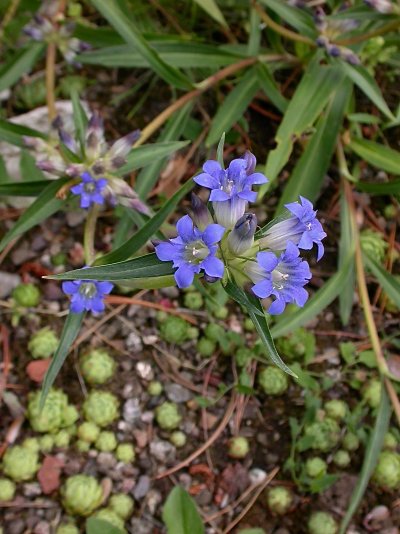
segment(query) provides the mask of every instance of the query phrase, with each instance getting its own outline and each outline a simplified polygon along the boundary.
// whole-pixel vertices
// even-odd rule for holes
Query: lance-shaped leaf
[[[242,289],[236,284],[229,279],[228,282],[223,286],[228,295],[239,304],[247,309],[251,308],[256,315],[263,317],[265,316],[265,311],[261,310],[251,302],[243,289]]]
[[[167,142],[154,143],[133,148],[127,157],[127,163],[115,173],[121,176],[125,175],[136,169],[143,167],[167,156],[171,156],[175,152],[186,146],[190,141],[165,141]]]
[[[37,137],[46,138],[46,135],[36,130],[10,122],[0,119],[0,140],[4,141],[11,144],[24,148],[26,147],[24,139],[25,136],[30,137]]]
[[[81,147],[82,152],[84,150],[86,133],[88,122],[88,118],[79,98],[78,94],[75,90],[71,92],[71,98],[73,109],[73,115],[75,130],[78,139]]]
[[[22,180],[27,181],[42,181],[42,182],[46,180],[45,176],[41,170],[37,167],[35,158],[26,150],[22,149],[20,153],[20,164],[19,164]]]
[[[217,0],[194,0],[208,15],[225,28],[228,28],[228,25],[223,14],[220,9],[216,1]]]
[[[151,253],[134,259],[103,266],[98,266],[79,269],[57,275],[53,275],[46,277],[51,279],[66,280],[85,280],[116,281],[143,278],[148,278],[164,276],[173,274],[172,262],[161,262],[157,257],[155,253]]]
[[[400,175],[400,152],[376,142],[364,139],[355,138],[349,143],[348,147],[356,153],[360,157],[370,164],[379,169],[395,175]]]
[[[169,65],[162,60],[154,49],[147,43],[146,39],[142,36],[133,23],[120,9],[117,3],[106,0],[92,0],[92,3],[98,10],[109,22],[123,38],[126,42],[139,52],[149,63],[152,69],[163,79],[174,87],[181,89],[190,89],[192,85],[189,79],[177,69]]]
[[[20,50],[7,62],[3,64],[0,70],[0,92],[3,91],[13,85],[20,80],[23,75],[31,71],[36,62],[44,51],[45,45],[42,43],[31,43],[28,47]]]
[[[373,274],[375,276],[387,295],[396,305],[400,309],[400,283],[393,275],[388,272],[377,263],[371,256],[367,254],[363,254],[363,260],[366,266]]]
[[[0,196],[6,196],[4,195],[15,196],[27,197],[34,196],[38,196],[49,185],[50,181],[48,180],[43,180],[39,181],[35,180],[34,181],[20,182],[8,182],[0,183]]]
[[[162,516],[163,520],[166,525],[168,534],[204,534],[205,531],[201,517],[193,500],[183,488],[176,486],[170,493],[168,496],[163,509]]]
[[[389,182],[383,183],[376,183],[362,182],[360,181],[355,184],[355,187],[360,190],[372,195],[383,195],[400,194],[400,179],[396,179],[398,180],[393,180]]]
[[[272,103],[277,109],[283,113],[285,112],[288,106],[289,102],[281,93],[267,65],[260,63],[256,67],[260,87]]]
[[[122,530],[114,525],[113,525],[107,521],[99,519],[95,517],[90,517],[86,522],[86,534],[124,534],[127,532],[124,530]]]
[[[154,216],[150,218],[147,222],[141,229],[118,248],[102,257],[97,260],[96,265],[103,265],[107,263],[113,263],[127,259],[140,249],[148,240],[149,238],[153,236],[176,207],[179,202],[195,185],[193,180],[188,180],[164,205]]]
[[[46,187],[32,204],[27,209],[21,216],[11,229],[2,239],[0,242],[0,251],[4,249],[15,237],[29,230],[61,209],[65,201],[55,197],[57,192],[70,178],[61,178],[53,181],[49,181]]]
[[[263,4],[272,10],[286,22],[299,31],[299,33],[307,36],[311,38],[317,38],[317,33],[313,17],[303,9],[291,6],[287,3],[280,0],[260,0],[262,4]]]

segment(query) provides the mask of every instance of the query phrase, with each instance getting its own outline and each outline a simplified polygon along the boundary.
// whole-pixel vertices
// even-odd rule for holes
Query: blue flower
[[[96,179],[93,178],[90,173],[86,172],[81,174],[82,181],[76,185],[71,188],[71,192],[76,195],[81,195],[80,204],[80,208],[89,208],[93,204],[98,204],[102,205],[105,201],[103,191],[107,184],[107,179],[104,178]]]
[[[184,288],[190,286],[194,279],[194,275],[199,273],[203,269],[207,276],[219,278],[223,277],[224,267],[223,262],[215,256],[218,249],[217,244],[221,239],[225,231],[223,227],[218,224],[210,224],[202,231],[195,227],[190,217],[187,215],[178,220],[176,227],[177,227],[178,236],[156,246],[155,250],[158,258],[162,261],[173,261],[173,266],[177,269],[174,275],[176,281],[179,288]]]
[[[246,153],[244,157],[232,161],[226,171],[216,160],[208,160],[203,167],[204,172],[194,177],[194,181],[199,185],[203,186],[211,190],[209,199],[213,204],[214,211],[217,221],[228,229],[233,227],[238,220],[245,212],[248,202],[254,202],[257,197],[257,193],[252,190],[252,186],[256,184],[264,184],[269,180],[262,174],[253,172],[255,165],[255,157],[250,153]]]
[[[63,292],[68,295],[71,295],[71,303],[70,310],[74,313],[80,313],[84,311],[101,312],[105,310],[104,296],[110,293],[115,285],[107,281],[83,280],[78,280],[76,281],[69,281],[63,282],[62,287]]]
[[[311,278],[311,274],[308,263],[299,257],[299,251],[298,247],[289,241],[287,245],[287,249],[278,257],[272,252],[259,252],[257,255],[257,263],[249,262],[244,270],[255,284],[252,288],[252,290],[256,296],[263,299],[272,296],[276,297],[267,311],[271,314],[281,314],[284,310],[287,303],[294,303],[301,307],[304,305],[308,298],[308,294],[304,287]]]
[[[316,218],[316,213],[311,202],[305,198],[300,196],[300,202],[295,202],[284,205],[292,215],[290,217],[273,225],[266,233],[260,241],[262,246],[277,251],[285,250],[288,242],[291,241],[301,249],[310,250],[315,243],[318,248],[317,260],[319,261],[324,253],[324,249],[322,241],[327,235],[323,230],[321,223]]]

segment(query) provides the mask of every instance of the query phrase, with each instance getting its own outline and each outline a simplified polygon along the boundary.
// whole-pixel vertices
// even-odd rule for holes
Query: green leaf
[[[400,179],[396,180],[393,180],[389,182],[383,183],[376,183],[362,182],[360,181],[355,184],[356,188],[370,194],[383,195],[400,194]]]
[[[20,159],[20,171],[22,178],[22,180],[27,181],[45,181],[46,179],[42,171],[37,167],[36,162],[33,156],[26,150],[21,150]]]
[[[366,266],[372,273],[376,277],[378,281],[389,298],[395,303],[398,308],[400,308],[400,283],[393,275],[388,272],[377,263],[372,257],[367,254],[363,254],[363,260]]]
[[[83,152],[85,145],[86,130],[88,123],[88,118],[84,109],[81,103],[78,93],[75,90],[70,93],[73,109],[73,115],[75,130],[78,139],[80,143],[81,149]]]
[[[0,251],[4,249],[14,238],[30,229],[55,213],[62,208],[64,201],[55,197],[56,192],[70,179],[68,178],[60,178],[60,179],[48,182],[48,184],[35,201],[31,204],[14,225],[5,235],[0,242]]]
[[[116,281],[143,278],[148,278],[164,276],[173,274],[172,262],[161,262],[157,257],[155,253],[151,253],[134,259],[103,266],[98,266],[79,269],[56,275],[49,276],[50,279],[67,280],[97,280]]]
[[[207,12],[207,14],[217,22],[223,26],[223,27],[228,28],[228,25],[226,21],[224,16],[215,0],[194,0],[203,10]]]
[[[273,363],[286,373],[296,378],[298,376],[283,362],[278,353],[275,346],[264,313],[262,317],[258,314],[254,314],[253,307],[248,306],[247,310],[256,328],[267,355]],[[251,303],[257,307],[260,312],[264,312],[259,299],[248,296],[248,298]]]
[[[233,125],[241,118],[259,89],[259,84],[257,72],[256,68],[251,68],[245,73],[240,81],[224,100],[213,119],[209,134],[206,140],[206,146],[209,147],[217,143],[224,132],[228,132]]]
[[[338,135],[340,131],[345,110],[347,104],[351,93],[351,83],[346,83],[342,79],[338,81],[338,89],[332,96],[331,100],[322,116],[317,123],[316,130],[295,167],[280,199],[277,211],[282,210],[285,204],[289,202],[298,200],[299,194],[312,201],[316,199],[320,192],[325,175],[329,167],[332,155],[335,149]]]
[[[353,138],[349,144],[348,147],[356,153],[360,157],[370,164],[377,168],[396,175],[400,175],[400,152],[393,149],[372,141],[364,139]]]
[[[51,363],[45,376],[42,388],[40,403],[41,407],[43,407],[50,389],[52,386],[69,352],[69,351],[79,332],[84,318],[85,313],[72,313],[70,312],[64,324],[60,339],[59,345],[51,361]]]
[[[20,80],[23,75],[30,72],[42,53],[45,47],[43,43],[34,43],[32,41],[28,47],[20,50],[7,62],[0,67],[0,92],[3,91],[13,85]]]
[[[26,147],[24,140],[24,136],[31,137],[36,137],[47,138],[44,134],[40,132],[27,127],[19,125],[0,119],[0,140],[4,141],[11,144],[24,148]]]
[[[289,102],[281,93],[278,88],[274,79],[267,65],[260,63],[256,66],[256,69],[259,81],[259,85],[269,99],[276,108],[283,113],[285,112],[288,106]]]
[[[164,157],[153,163],[151,163],[141,170],[137,177],[136,181],[135,190],[141,199],[145,200],[152,189],[158,180],[162,169],[166,163],[167,159]],[[193,102],[189,102],[178,111],[178,112],[174,114],[161,134],[159,138],[159,142],[169,142],[178,139],[182,134],[186,125],[194,104]]]
[[[264,317],[265,315],[264,311],[260,311],[258,307],[252,304],[245,292],[245,291],[231,281],[229,279],[224,288],[228,295],[238,303],[248,309],[252,309],[255,314]]]
[[[333,91],[336,89],[338,81],[341,77],[339,72],[335,67],[319,64],[319,56],[318,53],[310,63],[289,104],[282,121],[278,129],[275,139],[277,147],[269,153],[267,161],[265,173],[271,182],[274,180],[287,162],[293,149],[294,140],[298,138],[308,129],[312,126],[327,103]],[[266,191],[265,185],[260,191]]]
[[[260,2],[271,9],[285,21],[290,25],[298,30],[300,34],[305,35],[313,39],[317,38],[317,33],[315,28],[315,24],[312,16],[310,15],[303,9],[291,6],[281,0],[260,0]]]
[[[223,169],[225,167],[224,162],[224,152],[225,138],[226,136],[224,131],[221,135],[220,139],[218,143],[216,154],[217,160]]]
[[[354,258],[355,253],[355,238],[351,215],[344,191],[342,191],[340,202],[340,229],[339,252],[338,269],[339,271],[349,257]],[[349,269],[347,278],[343,284],[342,290],[339,294],[339,308],[341,320],[343,325],[347,325],[350,318],[353,305],[353,301],[355,285],[355,276],[354,259]]]
[[[176,486],[169,494],[164,506],[162,513],[162,517],[167,529],[168,534],[204,534],[205,531],[201,517],[193,500],[183,488]]]
[[[164,62],[138,31],[135,26],[128,17],[119,8],[117,3],[106,0],[92,0],[92,3],[96,8],[108,21],[124,39],[126,43],[134,47],[149,63],[152,69],[163,79],[174,87],[181,89],[190,89],[192,85],[188,78],[175,68]]]
[[[347,258],[347,260],[338,272],[330,278],[328,282],[311,297],[304,307],[294,312],[289,315],[285,315],[279,319],[276,325],[271,329],[271,333],[274,338],[288,334],[300,326],[304,325],[316,316],[328,306],[339,295],[348,276],[348,272],[350,268],[352,258]]]
[[[40,181],[36,181],[30,182],[8,182],[0,183],[0,196],[8,195],[13,196],[38,196],[49,184],[49,180]]]
[[[148,240],[149,238],[153,236],[176,207],[179,202],[194,186],[194,182],[190,179],[173,195],[153,217],[149,219],[145,225],[141,229],[118,248],[102,257],[96,261],[96,265],[103,265],[107,263],[113,263],[127,259],[140,249]]]
[[[389,425],[391,413],[391,406],[384,386],[382,386],[382,393],[375,423],[372,433],[369,439],[360,474],[345,515],[340,526],[339,534],[344,534],[355,512],[360,504],[373,472],[377,463],[378,457],[383,445],[384,438]]]
[[[131,150],[127,157],[127,163],[116,172],[121,176],[125,175],[136,169],[143,167],[167,156],[169,156],[187,145],[190,141],[176,141],[172,142],[164,142],[156,143],[140,146]]]
[[[376,106],[380,111],[390,119],[394,120],[395,118],[385,101],[382,95],[380,88],[375,80],[364,67],[352,65],[343,61],[339,62],[340,67],[346,74],[365,94]]]
[[[125,531],[120,529],[106,521],[92,517],[86,520],[86,534],[124,534]]]

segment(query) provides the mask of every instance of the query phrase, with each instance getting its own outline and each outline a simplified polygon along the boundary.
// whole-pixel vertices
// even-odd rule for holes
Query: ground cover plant
[[[0,421],[0,532],[6,534],[148,533],[335,534],[376,532],[394,534],[400,529],[400,467],[399,244],[400,161],[399,48],[400,2],[393,0],[216,0],[160,1],[112,0],[64,1],[0,0],[1,21],[0,110]]]

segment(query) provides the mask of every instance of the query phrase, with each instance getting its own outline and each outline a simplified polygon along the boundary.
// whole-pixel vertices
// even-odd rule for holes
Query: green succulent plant
[[[88,443],[94,443],[97,439],[100,433],[100,428],[94,422],[85,421],[78,427],[77,432],[78,438]]]
[[[277,486],[270,489],[267,494],[267,503],[269,508],[272,513],[279,515],[283,515],[287,513],[291,506],[293,501],[293,496],[290,490],[283,486]]]
[[[237,436],[230,439],[229,442],[228,454],[233,458],[240,459],[244,458],[248,453],[250,448],[248,438],[241,436]]]
[[[105,391],[91,391],[87,397],[83,405],[83,411],[85,418],[89,421],[94,423],[100,427],[106,427],[116,420],[119,416],[119,402],[116,396],[109,392]]]
[[[311,478],[318,478],[325,475],[327,472],[327,464],[322,458],[318,457],[312,457],[306,460],[305,469],[307,475]]]
[[[376,379],[371,379],[367,384],[363,390],[363,400],[373,409],[378,407],[380,403],[382,392],[382,385],[380,381]]]
[[[184,306],[192,310],[198,310],[202,308],[204,303],[201,293],[197,292],[190,292],[185,294],[184,299]]]
[[[316,421],[310,424],[305,427],[305,436],[311,438],[310,443],[310,448],[324,452],[327,452],[335,447],[339,441],[340,437],[340,429],[336,421],[326,416],[322,421]]]
[[[11,480],[6,478],[0,478],[0,502],[4,502],[13,500],[16,491],[16,487],[15,483]]]
[[[101,486],[98,482],[95,477],[82,474],[79,474],[69,477],[61,488],[62,500],[63,505],[68,514],[82,516],[90,516],[101,504],[103,500],[103,491]]]
[[[301,327],[295,330],[286,336],[277,338],[276,345],[278,352],[290,360],[301,359],[305,360],[306,362],[311,361],[314,357],[316,344],[315,335],[307,329]]]
[[[134,503],[133,499],[129,496],[123,493],[119,493],[111,496],[109,502],[109,506],[118,516],[124,520],[126,520],[130,518],[133,512],[134,508]]]
[[[72,524],[73,523],[69,523],[67,524],[62,524],[57,527],[55,534],[79,534],[79,530],[76,525]]]
[[[100,451],[105,452],[110,452],[114,450],[117,446],[117,441],[116,437],[114,433],[110,431],[101,431],[95,443],[95,447]]]
[[[100,385],[105,383],[112,378],[115,372],[116,366],[115,360],[103,349],[94,349],[81,357],[80,362],[80,367],[82,375],[87,382],[92,385]]]
[[[34,392],[29,395],[29,399],[27,413],[32,429],[37,432],[46,433],[55,433],[61,428],[69,425],[76,421],[78,414],[74,406],[68,406],[68,398],[65,393],[58,389],[52,388],[49,392],[43,407],[40,406],[41,391]]]
[[[379,455],[378,462],[374,471],[372,478],[376,485],[387,491],[391,491],[400,489],[400,454],[392,451],[385,450]]]
[[[178,405],[172,402],[166,401],[157,407],[155,411],[156,416],[156,420],[158,424],[162,429],[167,430],[175,430],[179,425],[181,421],[182,417],[179,412]]]
[[[308,526],[309,534],[337,534],[338,530],[338,526],[335,520],[331,514],[322,511],[318,511],[313,513],[309,519]]]
[[[124,526],[125,521],[111,508],[103,508],[94,513],[91,517],[102,520],[116,527],[122,531],[120,532],[126,533]]]
[[[342,447],[346,450],[351,452],[357,450],[360,444],[360,441],[357,435],[353,433],[349,432],[347,432],[344,436],[342,442]]]
[[[169,436],[170,441],[175,447],[180,448],[186,445],[187,439],[186,435],[182,432],[178,430],[171,433],[170,438]]]
[[[180,317],[169,315],[160,325],[160,334],[162,338],[168,343],[179,345],[185,342],[188,338],[188,331],[189,325],[185,320]]]
[[[135,450],[132,444],[128,443],[122,443],[117,446],[116,450],[115,455],[118,461],[120,461],[126,464],[128,464],[134,461],[135,457]]]
[[[370,256],[374,259],[379,263],[383,263],[388,245],[381,233],[376,232],[370,229],[364,229],[360,234],[360,244],[363,252]]]
[[[54,436],[50,434],[45,434],[41,436],[40,435],[39,441],[40,451],[45,454],[51,452],[51,451],[54,447]]]
[[[51,357],[55,352],[59,344],[59,339],[56,333],[49,327],[44,327],[34,334],[30,339],[28,345],[28,349],[34,359],[45,359]]]
[[[351,459],[348,451],[342,449],[338,449],[333,456],[333,461],[336,466],[340,468],[345,468],[350,465],[351,461]]]
[[[348,412],[348,407],[347,403],[342,400],[338,399],[334,399],[327,401],[324,405],[324,409],[328,417],[330,417],[335,420],[339,421],[343,420],[346,416]]]
[[[148,394],[152,396],[158,396],[162,393],[163,389],[163,385],[158,381],[153,381],[149,382],[147,389]]]
[[[3,458],[3,472],[13,480],[17,482],[26,481],[33,479],[40,466],[39,461],[38,453],[28,448],[16,445],[12,447],[8,448]]]
[[[268,395],[279,396],[286,392],[289,384],[287,374],[283,371],[277,367],[273,366],[269,366],[260,371],[258,378],[258,382],[264,393]]]
[[[29,308],[30,307],[35,307],[39,304],[41,295],[39,290],[37,286],[31,283],[27,283],[25,284],[21,284],[12,290],[12,297],[18,306]]]
[[[59,431],[54,435],[54,443],[55,447],[60,448],[66,448],[68,447],[70,443],[71,437],[69,433],[66,429],[63,429]]]
[[[201,337],[198,341],[196,347],[197,352],[202,356],[202,357],[207,358],[211,357],[215,352],[216,348],[216,343],[213,341],[205,337]]]

